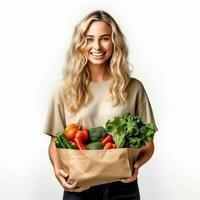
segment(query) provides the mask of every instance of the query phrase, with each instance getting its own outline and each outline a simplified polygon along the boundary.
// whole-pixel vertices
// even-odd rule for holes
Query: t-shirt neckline
[[[110,79],[108,80],[99,82],[91,81],[90,82],[90,86],[93,87],[101,87],[108,86],[111,80]]]

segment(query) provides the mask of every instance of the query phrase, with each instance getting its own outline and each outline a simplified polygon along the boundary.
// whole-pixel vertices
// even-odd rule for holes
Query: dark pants
[[[140,200],[140,197],[138,185],[137,181],[134,181],[130,183],[115,182],[107,184],[96,186],[91,187],[88,189],[82,192],[78,193],[74,192],[70,192],[64,191],[63,200]]]

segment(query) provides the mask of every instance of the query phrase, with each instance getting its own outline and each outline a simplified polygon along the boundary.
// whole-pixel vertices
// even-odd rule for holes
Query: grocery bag
[[[68,175],[67,182],[72,182],[76,181],[78,187],[85,186],[93,186],[113,182],[117,181],[121,178],[131,177],[133,172],[133,164],[136,159],[140,149],[130,148],[109,149],[107,150],[81,150],[67,149],[57,148],[58,155],[63,169]]]

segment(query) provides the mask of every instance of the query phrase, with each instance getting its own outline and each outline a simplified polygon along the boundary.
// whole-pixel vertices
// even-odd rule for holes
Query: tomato
[[[82,126],[83,125],[75,124],[69,124],[64,130],[64,132],[68,140],[73,141],[74,141],[75,138],[79,138],[81,142],[82,141],[84,144],[87,141],[89,133],[88,129]]]
[[[83,132],[84,137],[84,141],[85,143],[88,139],[89,133],[87,128],[83,128],[82,132]]]
[[[85,140],[85,137],[82,130],[77,130],[75,137],[76,138],[80,138],[82,142],[83,141]]]
[[[65,129],[64,128],[64,132],[68,140],[73,141],[75,137],[77,131],[77,127],[70,127],[72,128],[68,127]]]
[[[78,125],[76,124],[69,124],[66,128],[66,130],[73,128],[78,128]]]

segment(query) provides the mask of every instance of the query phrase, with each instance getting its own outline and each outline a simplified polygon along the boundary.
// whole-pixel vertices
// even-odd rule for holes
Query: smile
[[[100,57],[104,55],[106,53],[102,52],[90,52],[91,55],[96,57]]]

